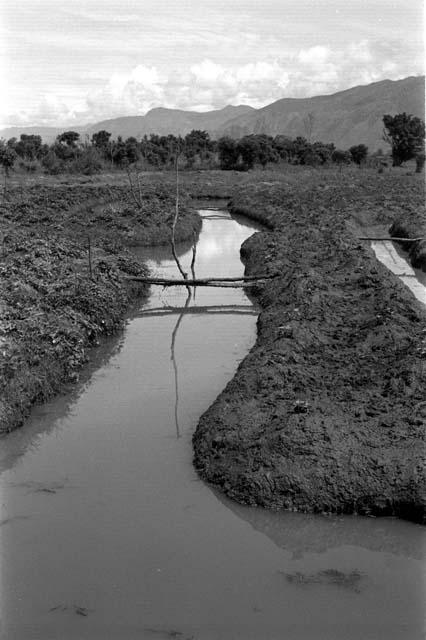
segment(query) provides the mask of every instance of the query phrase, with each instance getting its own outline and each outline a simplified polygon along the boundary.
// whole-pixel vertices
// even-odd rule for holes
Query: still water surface
[[[1,637],[10,640],[115,640],[177,638],[184,640],[325,640],[394,638],[412,640],[423,637],[423,529],[417,525],[397,520],[276,513],[240,506],[217,494],[199,480],[192,466],[191,438],[200,414],[213,402],[255,340],[256,311],[241,289],[198,289],[185,311],[186,289],[154,289],[148,301],[131,319],[122,335],[100,348],[96,360],[78,389],[35,410],[25,426],[1,441],[0,467]],[[196,275],[240,275],[239,246],[256,229],[244,219],[203,211],[205,218],[197,249]],[[141,252],[159,273],[178,276],[166,249]],[[179,247],[186,266],[192,261],[190,247]]]

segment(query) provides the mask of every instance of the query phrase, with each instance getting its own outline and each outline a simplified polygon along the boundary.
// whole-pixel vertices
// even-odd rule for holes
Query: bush
[[[51,149],[43,159],[42,164],[44,168],[48,173],[52,175],[56,175],[60,173],[63,169],[63,165],[53,149]]]

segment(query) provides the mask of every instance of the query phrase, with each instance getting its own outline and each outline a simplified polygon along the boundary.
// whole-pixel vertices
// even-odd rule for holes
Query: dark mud
[[[174,197],[168,188],[145,187],[140,207],[134,203],[127,187],[119,186],[34,186],[10,191],[0,206],[0,434],[8,432],[21,425],[33,404],[44,401],[78,379],[81,367],[88,360],[91,347],[98,345],[101,338],[117,330],[122,324],[132,304],[147,292],[146,286],[128,283],[127,276],[148,275],[145,266],[137,261],[127,248],[136,244],[165,244],[169,242],[174,211]],[[191,238],[200,230],[201,220],[183,196],[176,240]]]
[[[264,222],[273,231],[258,233],[243,244],[242,253],[248,274],[269,271],[281,276],[258,289],[257,296],[263,310],[259,317],[257,342],[227,387],[201,419],[193,439],[196,467],[202,477],[238,502],[275,509],[399,516],[423,523],[425,518],[424,431],[426,424],[426,316],[424,308],[395,276],[377,261],[367,243],[359,241],[353,231],[361,228],[388,227],[396,217],[421,209],[423,196],[419,181],[390,176],[382,178],[359,176],[338,177],[334,182],[315,177],[299,183],[289,180],[274,184],[248,185],[233,197],[232,209]]]

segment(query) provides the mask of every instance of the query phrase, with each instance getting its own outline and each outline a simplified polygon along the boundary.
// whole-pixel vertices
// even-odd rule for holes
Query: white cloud
[[[222,107],[228,104],[249,104],[258,108],[284,97],[302,97],[335,92],[359,84],[365,84],[386,78],[396,79],[423,72],[423,63],[420,58],[415,62],[395,43],[371,43],[364,39],[339,48],[323,45],[293,50],[283,48],[280,57],[267,57],[251,62],[227,64],[209,58],[188,66],[174,65],[167,69],[149,64],[139,64],[127,70],[113,73],[103,81],[97,76],[98,89],[94,89],[87,95],[81,94],[72,101],[69,96],[57,97],[61,92],[49,92],[35,108],[21,111],[3,121],[13,124],[17,123],[61,125],[65,124],[91,122],[119,116],[143,114],[155,107],[161,106],[204,111]]]
[[[323,64],[327,62],[330,57],[332,52],[328,47],[322,46],[315,46],[307,49],[303,49],[299,52],[298,56],[298,60],[304,65],[311,65],[315,67]]]
[[[226,78],[226,72],[223,66],[215,63],[210,60],[204,60],[203,62],[191,66],[190,71],[195,82],[201,86],[211,86],[219,82],[223,82]]]

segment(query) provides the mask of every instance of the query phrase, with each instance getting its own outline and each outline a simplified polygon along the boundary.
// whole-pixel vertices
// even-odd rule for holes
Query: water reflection
[[[178,439],[180,437],[179,420],[178,416],[179,394],[178,371],[178,365],[175,352],[175,348],[176,338],[178,333],[179,327],[182,321],[186,311],[190,303],[192,295],[190,290],[189,292],[188,290],[186,302],[181,312],[178,316],[175,326],[172,333],[171,344],[171,359],[173,364],[175,383],[175,398],[174,415],[176,430],[176,435]]]
[[[196,304],[184,287],[152,288],[150,299],[127,326],[124,345],[118,340],[116,356],[81,391],[77,403],[68,397],[62,417],[56,400],[38,421],[52,424],[54,432],[36,438],[36,449],[1,477],[3,516],[0,551],[4,584],[0,605],[4,636],[11,640],[96,638],[195,637],[205,640],[279,638],[341,639],[415,637],[422,593],[419,562],[410,558],[420,549],[418,527],[410,523],[269,513],[245,508],[214,494],[196,475],[192,465],[191,436],[201,413],[216,399],[253,343],[256,325],[244,289],[198,289]],[[238,254],[206,261],[197,251],[197,275],[242,275]],[[206,220],[203,232],[231,231],[242,241],[252,232],[219,220]],[[358,572],[363,575],[360,594],[347,586],[357,581]],[[387,633],[402,621],[404,628],[400,636]],[[190,246],[183,258],[189,270],[192,254]],[[311,634],[304,624],[309,615]],[[381,553],[384,549],[406,557]],[[233,308],[243,314],[233,318]],[[18,436],[28,433],[28,424]]]
[[[72,414],[73,408],[80,398],[90,386],[96,374],[100,368],[106,366],[113,357],[121,351],[124,341],[124,331],[120,331],[112,337],[102,340],[101,344],[91,350],[90,362],[80,370],[79,381],[63,387],[63,394],[44,404],[31,408],[31,419],[27,421],[25,425],[0,439],[0,473],[15,467],[19,459],[29,452],[37,450],[41,437],[61,428],[61,424]]]
[[[286,512],[274,512],[262,508],[248,507],[231,501],[215,490],[216,498],[240,518],[248,522],[253,529],[265,535],[280,548],[292,553],[293,559],[299,559],[310,553],[324,553],[331,549],[350,545],[420,560],[424,559],[425,549],[424,527],[417,525],[392,518],[369,518],[358,516],[326,516]]]
[[[177,315],[182,313],[188,315],[195,315],[199,314],[204,315],[246,315],[257,316],[258,312],[254,310],[253,305],[222,305],[218,304],[210,305],[185,305],[184,307],[174,306],[168,306],[165,302],[164,305],[160,307],[150,308],[146,310],[142,309],[136,317],[163,317],[169,315]],[[194,293],[192,296],[192,301],[194,298]]]

